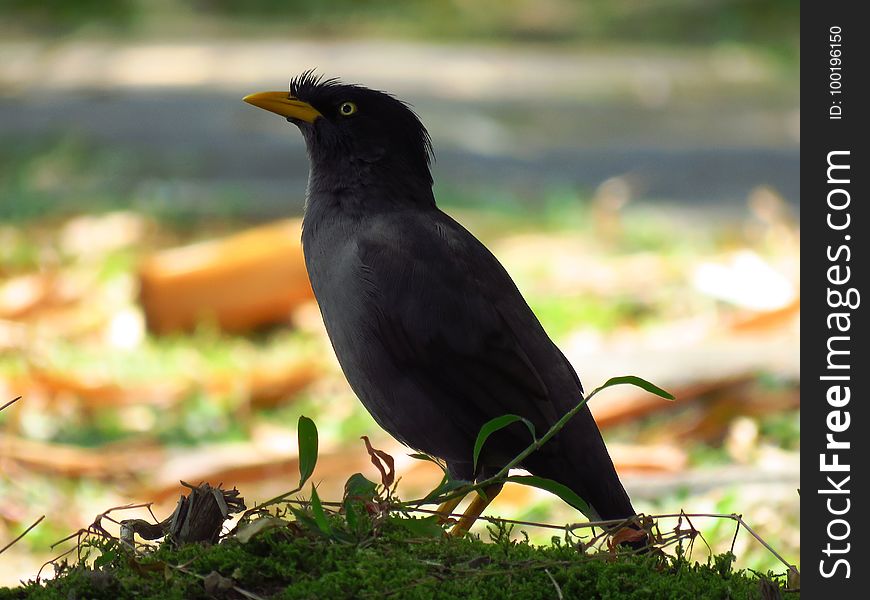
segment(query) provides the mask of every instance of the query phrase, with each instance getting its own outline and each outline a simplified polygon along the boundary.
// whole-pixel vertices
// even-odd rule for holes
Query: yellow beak
[[[246,96],[242,99],[247,103],[288,118],[296,119],[310,123],[312,123],[319,117],[323,117],[320,112],[308,103],[290,96],[288,92],[262,92]]]

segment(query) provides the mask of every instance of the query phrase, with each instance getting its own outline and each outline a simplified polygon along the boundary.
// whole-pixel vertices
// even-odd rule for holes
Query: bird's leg
[[[436,511],[439,515],[438,524],[443,524],[448,521],[452,512],[461,502],[466,497],[463,495],[459,495],[442,503],[437,509]]]
[[[466,533],[486,508],[501,491],[503,484],[499,483],[485,488],[482,495],[478,495],[470,504],[459,521],[453,528],[450,533],[453,537],[460,537]]]
[[[473,464],[469,462],[455,461],[446,461],[447,472],[448,478],[458,481],[472,483],[475,478]],[[452,498],[440,504],[436,511],[439,515],[438,524],[446,524],[450,519],[450,515],[463,500],[468,495],[465,493]]]

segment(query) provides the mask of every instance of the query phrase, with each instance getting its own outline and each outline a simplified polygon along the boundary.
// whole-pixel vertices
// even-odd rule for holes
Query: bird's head
[[[246,96],[243,101],[282,116],[299,127],[305,140],[312,168],[312,174],[327,172],[332,179],[358,178],[369,184],[369,179],[378,180],[387,169],[393,179],[403,176],[431,188],[432,180],[429,167],[432,155],[430,139],[426,129],[408,105],[389,94],[357,85],[344,84],[335,79],[324,79],[308,71],[290,81],[289,92],[263,92]]]

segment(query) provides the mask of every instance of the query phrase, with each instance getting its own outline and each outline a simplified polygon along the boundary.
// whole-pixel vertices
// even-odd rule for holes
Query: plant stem
[[[588,402],[588,401],[605,386],[594,389],[574,407],[564,415],[548,430],[544,436],[532,443],[494,475],[482,481],[464,486],[440,498],[441,502],[458,497],[463,497],[473,491],[478,491],[496,483],[501,483],[508,474],[510,470],[520,465],[522,461],[534,452],[538,450],[564,427],[570,419],[574,417]],[[406,504],[421,504],[423,499],[403,503]]]

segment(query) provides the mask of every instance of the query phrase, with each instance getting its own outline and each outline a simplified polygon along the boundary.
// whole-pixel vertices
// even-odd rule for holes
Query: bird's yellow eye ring
[[[347,101],[342,103],[339,107],[339,113],[343,116],[348,116],[352,115],[356,113],[358,109],[356,104],[349,101]]]

